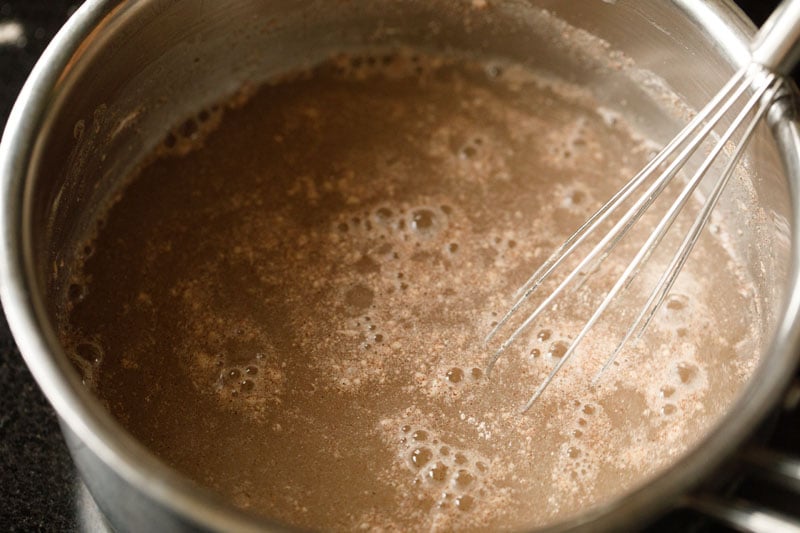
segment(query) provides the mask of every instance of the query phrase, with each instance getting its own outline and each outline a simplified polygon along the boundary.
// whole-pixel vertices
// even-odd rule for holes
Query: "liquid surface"
[[[166,462],[239,506],[292,525],[331,530],[497,530],[551,524],[632,489],[687,450],[725,409],[756,362],[741,347],[750,341],[746,282],[719,240],[706,234],[643,341],[630,347],[594,388],[589,382],[616,343],[604,324],[525,416],[517,411],[561,355],[595,301],[592,291],[544,317],[500,359],[489,380],[484,374],[488,352],[483,339],[512,301],[512,295],[549,253],[646,160],[648,145],[580,90],[538,78],[517,68],[400,56],[344,58],[265,86],[246,99],[202,113],[176,129],[106,214],[95,237],[88,240],[68,291],[61,337],[90,385],[122,424]]]

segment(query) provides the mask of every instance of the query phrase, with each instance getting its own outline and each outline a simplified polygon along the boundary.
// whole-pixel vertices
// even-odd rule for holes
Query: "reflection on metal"
[[[752,448],[741,454],[741,459],[748,468],[754,474],[781,485],[786,488],[795,491],[800,499],[800,458],[789,456],[767,448]]]
[[[786,411],[792,411],[800,407],[800,379],[793,382],[788,391],[784,402],[783,406]]]
[[[720,495],[706,493],[690,496],[685,501],[685,506],[740,531],[759,533],[800,533],[800,513],[796,516],[789,516],[770,507],[773,492],[769,490],[758,496],[758,502],[754,501],[755,496],[748,496],[749,500],[735,499],[727,499]],[[800,457],[787,454],[771,448],[766,444],[754,444],[737,455],[735,466],[740,467],[743,474],[757,478],[759,482],[766,483],[778,490],[789,491],[800,503]],[[776,432],[789,429],[787,425],[793,424],[791,413],[800,407],[800,381],[795,380],[787,391],[783,405],[785,410],[790,416],[789,420],[778,426]]]
[[[81,533],[110,533],[113,531],[86,486],[82,481],[78,480],[73,489],[75,493],[75,504],[78,521],[78,531]]]
[[[709,495],[692,496],[688,501],[688,507],[720,521],[740,531],[759,533],[800,533],[800,520],[776,512],[745,501],[737,500],[730,501]]]

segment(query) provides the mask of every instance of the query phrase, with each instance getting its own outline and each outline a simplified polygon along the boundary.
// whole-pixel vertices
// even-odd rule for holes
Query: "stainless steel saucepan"
[[[130,436],[91,394],[57,340],[52,301],[65,282],[58,274],[74,243],[143,155],[161,139],[170,125],[242,87],[291,68],[310,65],[338,50],[407,46],[509,59],[592,88],[602,104],[621,113],[645,134],[659,141],[670,138],[689,108],[701,106],[748,57],[747,44],[755,29],[730,1],[586,0],[571,2],[548,0],[372,0],[368,1],[300,0],[87,0],[54,39],[26,84],[11,115],[0,148],[0,237],[0,294],[13,334],[35,378],[57,411],[73,457],[94,498],[117,530],[263,530],[276,526],[224,503],[170,469]],[[774,407],[796,366],[800,349],[799,228],[800,138],[792,89],[774,108],[749,149],[747,164],[754,179],[732,188],[720,209],[737,218],[734,245],[755,280],[764,343],[756,348],[763,361],[727,415],[687,455],[631,493],[557,526],[562,529],[626,528],[640,524],[675,505],[692,487],[718,467]]]

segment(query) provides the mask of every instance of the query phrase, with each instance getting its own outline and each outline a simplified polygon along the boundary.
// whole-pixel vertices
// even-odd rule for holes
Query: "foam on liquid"
[[[108,212],[77,265],[65,299],[62,338],[89,383],[113,413],[133,433],[169,464],[242,507],[293,525],[334,530],[475,530],[551,524],[630,490],[688,449],[727,407],[756,362],[736,347],[752,339],[746,279],[715,237],[706,234],[641,344],[632,344],[596,388],[589,381],[616,344],[618,319],[602,324],[527,415],[517,410],[563,353],[597,299],[590,290],[547,315],[500,360],[490,379],[483,374],[488,353],[482,339],[510,304],[513,292],[560,242],[644,162],[651,147],[615,115],[575,88],[544,81],[518,67],[402,55],[340,57],[321,67],[268,84],[246,99],[213,109],[176,128]]]

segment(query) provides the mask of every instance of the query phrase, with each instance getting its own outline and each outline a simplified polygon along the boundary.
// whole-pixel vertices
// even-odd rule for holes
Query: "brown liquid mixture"
[[[550,524],[630,490],[688,449],[728,406],[756,361],[742,346],[750,339],[746,282],[718,238],[706,234],[642,343],[632,345],[595,388],[588,384],[616,340],[603,325],[527,414],[517,411],[564,350],[594,300],[586,297],[549,315],[501,359],[489,380],[482,374],[489,352],[482,339],[510,304],[514,291],[560,242],[646,160],[648,145],[576,88],[542,80],[522,69],[402,56],[344,58],[267,85],[231,106],[204,112],[175,130],[110,208],[74,270],[61,336],[90,385],[122,424],[167,463],[241,507],[292,525],[331,530],[379,529],[400,530],[505,529]]]

